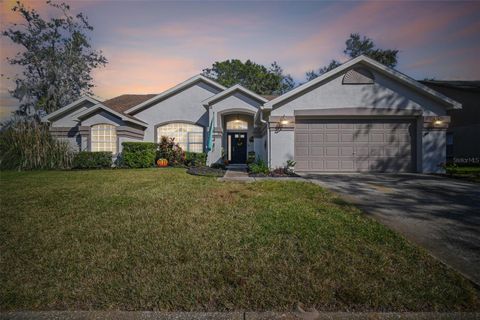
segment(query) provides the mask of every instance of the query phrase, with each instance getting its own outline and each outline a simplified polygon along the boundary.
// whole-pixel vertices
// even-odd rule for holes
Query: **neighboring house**
[[[111,151],[115,154],[121,153],[123,141],[159,141],[161,136],[173,137],[185,151],[208,152],[208,164],[222,162],[224,157],[232,163],[245,163],[248,152],[253,151],[257,157],[266,161],[271,168],[285,166],[288,160],[296,160],[296,171],[328,172],[339,171],[441,172],[441,164],[445,162],[445,134],[449,123],[448,110],[461,108],[460,104],[416,81],[365,56],[361,56],[347,62],[333,70],[278,97],[263,97],[239,85],[227,88],[201,75],[196,76],[162,93],[153,95],[124,95],[102,102],[85,97],[46,116],[43,120],[50,123],[51,132],[58,138],[68,139],[76,150]],[[206,150],[210,123],[213,123],[213,150]]]
[[[462,109],[452,109],[448,111],[448,115],[452,118],[447,132],[447,159],[459,161],[479,161],[480,157],[480,144],[479,140],[480,134],[480,81],[443,81],[429,80],[420,82],[454,100],[462,103]]]

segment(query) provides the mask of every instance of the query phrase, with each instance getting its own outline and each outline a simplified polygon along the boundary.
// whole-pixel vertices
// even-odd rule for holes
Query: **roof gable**
[[[238,92],[242,93],[248,97],[261,103],[262,104],[267,102],[268,100],[264,97],[260,95],[259,95],[252,91],[238,84],[237,84],[203,101],[203,106],[208,106],[213,104],[237,92]]]
[[[357,65],[362,66],[366,66],[388,76],[412,89],[425,95],[443,104],[449,109],[457,109],[461,108],[461,104],[434,90],[394,69],[388,67],[374,60],[363,55],[362,55],[348,61],[336,68],[290,91],[264,104],[266,109],[272,109],[279,103],[288,99],[302,94],[309,89],[336,76],[344,71]]]
[[[148,125],[146,123],[129,115],[122,113],[116,111],[109,108],[101,103],[99,103],[94,106],[90,108],[85,110],[77,115],[77,119],[80,120],[86,118],[96,112],[102,110],[107,112],[117,117],[126,122],[128,122],[136,124],[145,127]]]
[[[154,96],[151,98],[139,104],[124,111],[127,115],[138,111],[143,109],[151,104],[167,98],[198,82],[203,82],[221,91],[225,90],[225,87],[210,79],[202,75],[197,75],[159,94]]]
[[[85,102],[89,102],[93,105],[97,105],[100,101],[86,95],[84,95],[75,101],[41,118],[43,122],[47,122],[57,118],[74,110],[83,103]]]

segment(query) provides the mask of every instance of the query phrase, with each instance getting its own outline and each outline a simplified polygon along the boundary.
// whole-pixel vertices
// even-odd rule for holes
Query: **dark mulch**
[[[217,177],[223,177],[226,171],[225,170],[207,167],[190,167],[186,172],[192,175],[206,176]]]
[[[274,170],[268,174],[260,173],[249,173],[249,176],[252,177],[284,177],[282,178],[289,177],[301,177],[297,174],[293,173],[287,173],[284,171],[276,170]]]

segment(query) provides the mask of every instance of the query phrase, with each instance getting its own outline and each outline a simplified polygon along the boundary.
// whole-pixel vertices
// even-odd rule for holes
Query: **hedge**
[[[142,168],[151,167],[155,165],[156,156],[157,148],[157,144],[148,142],[123,142],[122,145],[123,147],[121,159],[122,165],[132,168]]]
[[[190,167],[196,167],[205,166],[206,164],[206,160],[207,156],[206,153],[185,152],[185,164]]]
[[[76,154],[74,158],[72,167],[76,169],[94,169],[107,168],[111,168],[112,164],[112,152],[93,152],[83,151]]]

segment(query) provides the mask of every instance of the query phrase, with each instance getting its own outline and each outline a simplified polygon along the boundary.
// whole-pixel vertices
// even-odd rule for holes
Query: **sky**
[[[95,84],[94,93],[99,99],[107,99],[123,94],[159,93],[199,73],[216,61],[235,58],[243,60],[250,59],[261,64],[268,65],[275,61],[298,82],[305,81],[305,72],[324,66],[333,58],[343,62],[349,59],[343,53],[345,42],[350,33],[358,32],[371,38],[379,48],[399,49],[399,62],[396,69],[416,79],[433,78],[440,80],[480,80],[480,1],[440,1],[334,1],[179,1],[101,0],[63,0],[70,5],[73,13],[84,12],[95,29],[89,35],[94,48],[103,51],[109,62],[106,67],[95,70],[93,75]],[[8,90],[13,88],[13,82],[8,78],[21,72],[6,63],[5,58],[14,55],[19,49],[3,35],[0,39],[1,80],[0,87],[0,119],[5,119],[17,105],[17,101],[9,97]],[[0,0],[0,31],[20,20],[11,10],[15,0]],[[28,0],[25,3],[48,18],[56,14],[44,1]]]

